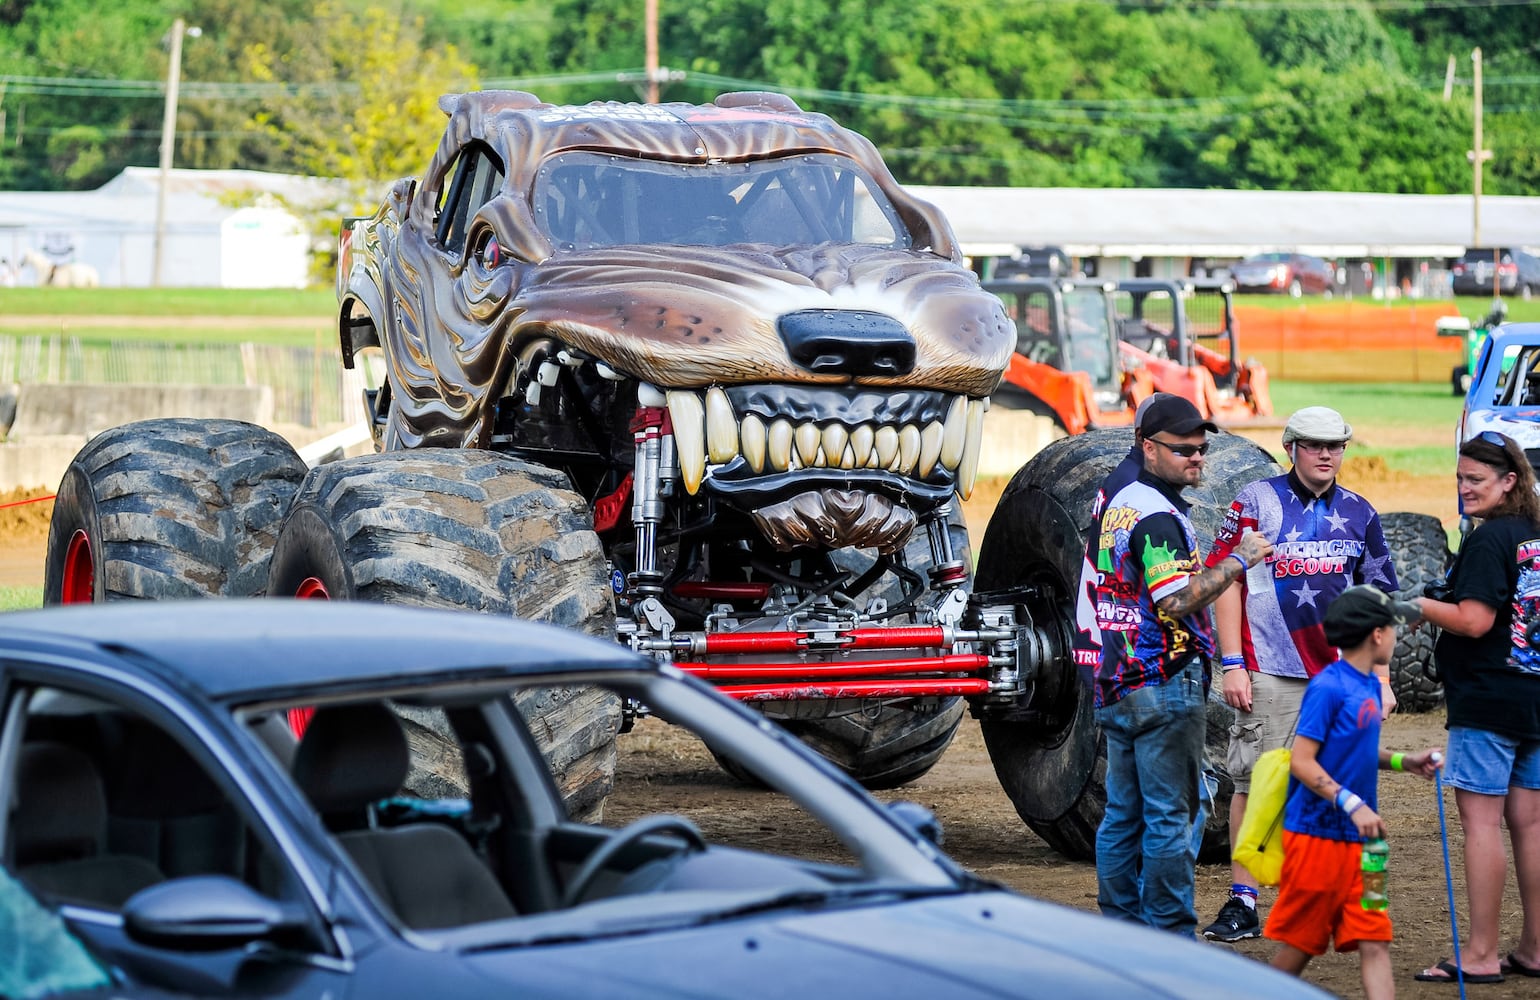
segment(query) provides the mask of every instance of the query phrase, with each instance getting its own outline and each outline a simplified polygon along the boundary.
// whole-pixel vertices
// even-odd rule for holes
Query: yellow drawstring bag
[[[1261,753],[1253,769],[1246,809],[1236,841],[1232,848],[1232,860],[1245,866],[1261,885],[1274,886],[1280,881],[1283,862],[1282,826],[1289,779],[1291,747],[1286,746]]]

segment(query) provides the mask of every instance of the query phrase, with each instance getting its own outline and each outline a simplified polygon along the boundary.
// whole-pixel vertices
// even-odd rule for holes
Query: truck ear
[[[438,106],[442,112],[448,116],[453,115],[463,95],[458,93],[448,93],[440,96],[438,100]]]

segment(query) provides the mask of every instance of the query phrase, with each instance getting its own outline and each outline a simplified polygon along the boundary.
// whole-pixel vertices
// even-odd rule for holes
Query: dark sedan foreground
[[[119,991],[160,990],[210,997],[833,997],[1232,997],[1320,996],[1313,988],[1226,952],[1017,896],[971,878],[921,836],[923,810],[886,809],[812,752],[686,675],[571,632],[488,616],[357,604],[234,600],[66,608],[0,617],[0,801],[13,804],[0,818],[6,863],[120,979]],[[703,833],[684,816],[653,815],[618,829],[572,822],[525,718],[552,719],[578,690],[597,688],[613,713],[647,713],[690,729],[716,754],[766,785],[762,823],[797,808],[821,822],[841,859],[814,861],[759,853]]]

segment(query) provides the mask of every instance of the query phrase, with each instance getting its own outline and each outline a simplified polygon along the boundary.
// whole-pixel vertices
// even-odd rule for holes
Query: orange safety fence
[[[1388,305],[1383,303],[1319,302],[1305,305],[1276,308],[1238,305],[1235,309],[1242,357],[1252,358],[1264,365],[1272,378],[1353,381],[1448,381],[1452,367],[1463,363],[1464,337],[1438,337],[1435,324],[1439,317],[1461,314],[1455,302],[1440,302]]]

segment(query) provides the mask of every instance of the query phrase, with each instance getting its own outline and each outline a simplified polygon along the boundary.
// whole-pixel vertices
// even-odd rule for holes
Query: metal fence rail
[[[104,383],[196,385],[269,385],[273,389],[275,422],[315,427],[363,420],[362,388],[377,385],[368,363],[351,370],[343,369],[335,353],[306,348],[248,343],[230,344],[190,344],[138,341],[103,345],[82,343],[78,337],[57,334],[0,337],[0,383],[65,384]]]

